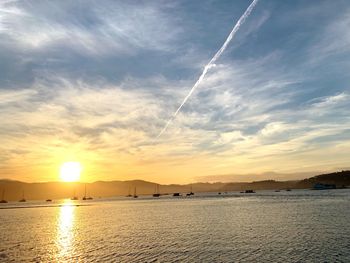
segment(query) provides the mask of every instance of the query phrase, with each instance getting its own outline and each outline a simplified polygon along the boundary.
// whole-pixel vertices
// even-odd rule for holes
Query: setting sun
[[[78,162],[67,162],[63,164],[62,165],[60,169],[60,177],[62,181],[67,182],[71,182],[78,181],[80,177],[80,175],[82,168],[80,163]]]

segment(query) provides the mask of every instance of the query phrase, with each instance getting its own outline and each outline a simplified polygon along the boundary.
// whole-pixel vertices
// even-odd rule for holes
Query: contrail
[[[204,78],[208,71],[225,50],[233,38],[240,27],[245,21],[248,16],[249,16],[256,4],[257,4],[258,0],[253,0],[252,2],[240,18],[235,25],[224,43],[221,47],[216,53],[205,67],[202,73],[191,89],[187,96],[186,96],[181,104],[177,109],[173,115],[168,121],[156,138],[159,138],[164,132],[172,121],[177,115],[180,110],[190,97],[195,90],[200,84]]]

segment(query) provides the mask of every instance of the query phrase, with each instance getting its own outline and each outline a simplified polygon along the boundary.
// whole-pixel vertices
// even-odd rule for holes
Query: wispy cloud
[[[0,170],[6,177],[29,178],[35,174],[42,174],[42,180],[55,178],[55,166],[66,159],[78,159],[87,164],[86,170],[90,178],[113,179],[140,178],[165,182],[188,182],[200,176],[222,174],[252,175],[265,176],[267,171],[276,171],[268,178],[317,171],[326,171],[345,166],[349,161],[350,142],[349,65],[346,59],[349,54],[346,26],[349,20],[344,10],[335,16],[331,8],[322,8],[306,3],[302,6],[262,1],[245,25],[246,31],[237,32],[237,40],[209,71],[200,89],[195,90],[175,119],[170,131],[166,131],[158,141],[152,140],[164,126],[164,122],[180,105],[202,68],[226,37],[227,31],[247,7],[246,1],[217,5],[207,2],[197,6],[184,2],[136,2],[107,1],[102,5],[96,2],[28,1],[1,1],[0,9]],[[320,27],[313,22],[321,17],[325,17]]]
[[[176,36],[181,32],[179,28],[175,26],[176,20],[166,15],[167,5],[158,5],[154,3],[144,3],[137,5],[125,2],[114,3],[108,1],[101,5],[93,1],[88,3],[70,2],[63,3],[51,2],[42,3],[33,1],[27,3],[11,1],[2,3],[0,21],[1,28],[0,32],[3,38],[22,48],[23,46],[36,50],[45,48],[53,51],[58,48],[73,49],[77,52],[85,52],[95,55],[105,55],[112,52],[122,55],[134,55],[139,49],[163,51],[171,49],[171,43],[176,41]]]

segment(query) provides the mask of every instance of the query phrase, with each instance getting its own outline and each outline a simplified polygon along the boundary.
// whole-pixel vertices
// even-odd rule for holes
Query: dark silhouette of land
[[[102,197],[125,196],[130,194],[130,189],[137,189],[137,195],[154,195],[155,183],[141,180],[123,181],[99,181],[92,183],[71,183],[57,182],[29,183],[5,179],[0,180],[0,191],[5,190],[5,194],[4,199],[12,201],[17,201],[21,199],[24,191],[27,200],[40,200],[70,198],[75,194],[81,199],[85,193],[85,187],[89,188],[89,194],[95,198]],[[243,191],[247,189],[256,190],[301,189],[312,188],[315,183],[333,184],[339,187],[350,186],[350,171],[343,171],[333,173],[318,175],[307,179],[290,181],[279,181],[269,180],[249,182],[218,183],[196,183],[185,185],[172,184],[168,185],[159,185],[160,194],[187,193],[192,192],[215,192],[238,191]]]

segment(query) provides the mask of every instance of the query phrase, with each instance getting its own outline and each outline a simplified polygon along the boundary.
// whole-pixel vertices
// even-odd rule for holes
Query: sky
[[[139,179],[163,183],[182,183],[222,181],[244,181],[270,179],[284,180],[302,178],[316,173],[348,169],[350,158],[350,3],[346,0],[285,0],[260,0],[221,56],[209,70],[203,80],[161,136],[157,137],[191,89],[207,64],[223,44],[235,24],[251,3],[247,0],[226,1],[222,0],[164,1],[30,0],[23,1],[1,0],[0,5],[0,177],[31,182],[59,180],[59,167],[66,162],[80,162],[82,166],[81,181],[91,182],[99,180],[130,180]]]

